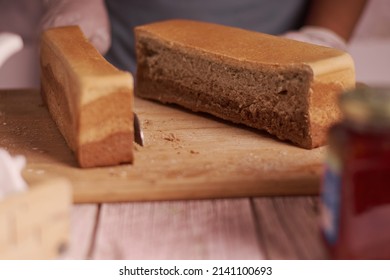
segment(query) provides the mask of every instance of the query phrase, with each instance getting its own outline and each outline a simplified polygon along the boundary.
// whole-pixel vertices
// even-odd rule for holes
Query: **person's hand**
[[[281,36],[283,37],[299,41],[320,45],[328,47],[336,48],[344,51],[348,48],[345,40],[332,31],[328,29],[314,26],[306,26],[297,31],[291,31],[284,34]]]
[[[20,36],[12,33],[0,33],[0,68],[6,60],[11,56],[22,49],[23,47],[23,42]]]
[[[15,192],[27,190],[27,185],[23,178],[21,174],[22,170],[26,164],[26,160],[24,156],[17,156],[13,157],[4,149],[0,148],[0,183],[1,181],[0,188],[0,200],[6,196]]]
[[[105,5],[103,0],[43,0],[45,12],[41,24],[43,30],[54,27],[73,25],[78,25],[81,29],[87,38],[97,49],[101,54],[105,54],[108,50],[111,44],[110,35],[110,29],[109,20]]]

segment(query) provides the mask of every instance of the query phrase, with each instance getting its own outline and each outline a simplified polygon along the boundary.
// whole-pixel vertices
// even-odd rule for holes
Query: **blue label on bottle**
[[[340,162],[337,156],[330,154],[329,155],[325,170],[323,185],[321,197],[321,221],[322,229],[324,233],[326,239],[329,244],[333,244],[337,241],[339,229],[340,211],[341,180],[341,167]]]

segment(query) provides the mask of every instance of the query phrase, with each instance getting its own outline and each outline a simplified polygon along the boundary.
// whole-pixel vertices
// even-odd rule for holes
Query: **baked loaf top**
[[[69,146],[75,153],[81,167],[88,167],[113,165],[125,162],[132,162],[133,158],[133,79],[130,73],[119,70],[104,59],[100,53],[88,41],[78,26],[66,26],[47,30],[43,33],[41,41],[41,79],[42,95],[47,104],[51,114]]]
[[[355,76],[353,60],[349,54],[339,50],[274,36],[216,24],[186,20],[170,20],[140,26],[135,29],[138,68],[136,93],[141,97],[153,99],[166,103],[175,103],[195,111],[206,112],[230,121],[265,130],[283,140],[288,140],[302,147],[311,149],[325,144],[329,126],[341,118],[336,99],[340,93],[355,86]]]
[[[157,36],[172,43],[185,47],[213,53],[226,59],[231,58],[235,60],[239,59],[241,63],[281,65],[286,64],[307,64],[312,68],[314,76],[325,74],[331,70],[334,72],[338,67],[342,69],[350,66],[354,66],[353,61],[348,53],[332,48],[310,44],[289,39],[243,29],[208,23],[188,20],[182,20],[178,19],[159,22],[141,26],[135,28],[139,32],[143,32],[150,33],[151,36]],[[340,77],[340,80],[355,80],[354,72],[348,77]]]
[[[42,36],[42,41],[50,47],[52,51],[60,57],[66,57],[65,63],[70,67],[75,76],[80,83],[80,86],[86,88],[93,87],[98,88],[99,85],[110,87],[110,83],[113,88],[117,87],[119,81],[121,84],[133,89],[133,79],[131,74],[127,72],[118,69],[107,61],[89,42],[85,37],[80,28],[76,26],[66,26],[46,30]],[[108,90],[101,90],[79,95],[81,104],[85,104],[106,94],[110,94]]]

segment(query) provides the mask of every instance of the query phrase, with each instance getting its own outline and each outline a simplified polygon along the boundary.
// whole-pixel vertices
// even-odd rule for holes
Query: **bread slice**
[[[104,59],[96,49],[87,41],[79,27],[70,26],[50,29],[44,32],[41,41],[41,90],[42,96],[54,120],[69,146],[74,152],[81,167],[87,167],[108,166],[133,161],[133,79],[130,73],[118,70]]]
[[[183,20],[170,20],[136,27],[137,75],[136,94],[142,97],[157,100],[166,103],[175,103],[195,111],[205,112],[230,121],[266,131],[283,140],[289,140],[299,146],[310,149],[325,144],[328,127],[341,117],[337,104],[337,97],[340,92],[355,87],[354,63],[350,55],[340,50],[304,43],[269,35],[214,24]]]

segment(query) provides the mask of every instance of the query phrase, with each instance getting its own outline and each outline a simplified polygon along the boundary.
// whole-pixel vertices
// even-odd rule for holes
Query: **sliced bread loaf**
[[[168,103],[175,103],[194,111],[206,112],[226,120],[263,130],[283,140],[288,140],[299,146],[310,149],[325,144],[327,128],[341,117],[337,104],[337,96],[341,91],[355,87],[355,76],[353,59],[347,53],[338,50],[245,30],[213,24],[186,20],[171,20],[136,27],[137,73],[136,94],[142,97]]]
[[[117,69],[105,60],[95,48],[87,41],[79,27],[71,26],[50,29],[44,32],[41,41],[41,92],[44,100],[54,120],[70,148],[75,152],[80,167],[90,167],[114,165],[125,162],[133,162],[133,80],[131,74]]]

